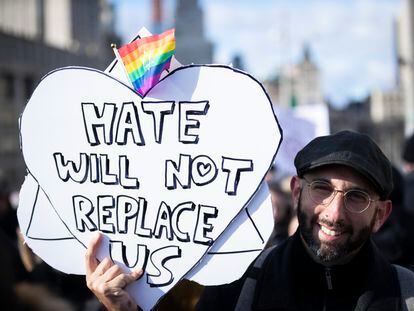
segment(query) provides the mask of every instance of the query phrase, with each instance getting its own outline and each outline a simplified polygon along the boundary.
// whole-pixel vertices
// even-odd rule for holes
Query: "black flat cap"
[[[379,195],[381,200],[387,199],[393,188],[392,173],[392,167],[390,162],[373,140],[367,135],[349,131],[341,131],[332,135],[317,137],[309,143],[301,150],[297,154],[294,161],[298,176],[301,177],[307,172],[318,167],[335,164],[343,165],[352,168],[364,176],[374,185]]]

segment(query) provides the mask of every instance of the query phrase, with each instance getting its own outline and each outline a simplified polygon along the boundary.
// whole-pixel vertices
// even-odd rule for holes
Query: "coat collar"
[[[269,257],[264,266],[257,287],[254,306],[256,310],[321,310],[324,303],[333,304],[340,299],[353,306],[358,306],[359,310],[365,310],[370,306],[379,306],[379,310],[394,310],[393,306],[398,304],[400,299],[398,282],[395,273],[390,264],[385,261],[370,239],[353,259],[345,265],[331,267],[329,271],[331,278],[333,289],[328,291],[325,267],[313,261],[306,251],[301,240],[298,231],[293,236],[274,250]]]

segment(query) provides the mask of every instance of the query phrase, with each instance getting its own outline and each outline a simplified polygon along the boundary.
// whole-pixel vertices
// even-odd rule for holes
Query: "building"
[[[0,179],[6,180],[12,189],[18,189],[23,180],[25,173],[25,166],[21,156],[19,147],[18,118],[35,87],[43,75],[56,68],[71,65],[87,66],[103,70],[113,58],[113,53],[110,47],[110,42],[119,42],[113,31],[113,10],[106,0],[91,0],[87,1],[75,0],[1,0],[0,5]]]
[[[237,53],[233,55],[231,63],[234,69],[235,68],[241,70],[245,70],[245,67],[243,58],[241,54]]]
[[[372,134],[372,124],[370,116],[370,111],[369,107],[370,103],[370,98],[368,97],[361,100],[354,100],[348,103],[345,107],[341,108],[335,108],[333,105],[329,104],[330,127],[332,134],[341,130],[353,130],[369,134]]]
[[[371,93],[370,102],[370,115],[373,125],[376,130],[377,142],[383,151],[396,166],[401,166],[401,152],[404,141],[404,105],[401,89],[397,87],[392,90],[386,92],[376,90]]]
[[[213,46],[211,42],[206,39],[204,28],[204,17],[203,12],[197,0],[177,0],[175,15],[175,26],[176,48],[175,55],[178,61],[184,65],[193,63],[198,64],[208,64],[212,63],[213,57]]]
[[[414,0],[403,0],[400,13],[397,20],[396,35],[397,40],[396,41],[398,57],[398,72],[399,86],[402,93],[402,99],[404,103],[405,127],[404,126],[405,137],[413,133],[414,133],[414,55]]]
[[[320,73],[318,68],[311,58],[311,55],[309,46],[305,46],[303,50],[303,57],[300,62],[291,66],[285,66],[282,70],[280,75],[278,78],[278,94],[276,102],[282,106],[290,106],[311,105],[324,103]]]
[[[404,107],[402,99],[402,95],[399,89],[396,88],[387,92],[378,90],[376,90],[371,93],[371,97],[370,114],[371,118],[374,123],[380,123],[389,120],[397,120],[401,119],[404,115]]]
[[[398,167],[402,167],[401,152],[405,137],[414,131],[414,86],[413,63],[413,20],[412,22],[413,5],[414,1],[408,0],[403,3],[402,10],[398,18],[394,24],[394,43],[395,59],[397,67],[395,82],[395,86],[389,90],[375,90],[371,92],[368,102],[370,122],[373,129],[371,134],[391,161]]]

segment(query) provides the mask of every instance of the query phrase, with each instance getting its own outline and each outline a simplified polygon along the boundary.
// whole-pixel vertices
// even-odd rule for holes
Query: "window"
[[[29,99],[34,89],[34,79],[31,77],[29,76],[24,78],[24,91],[25,99]]]
[[[0,77],[0,97],[7,99],[13,99],[15,95],[14,78],[12,74],[8,73],[2,73]]]

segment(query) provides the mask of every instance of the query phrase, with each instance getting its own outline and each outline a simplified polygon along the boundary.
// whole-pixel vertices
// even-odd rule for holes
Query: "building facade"
[[[175,56],[179,62],[185,65],[193,63],[198,64],[208,64],[212,63],[213,57],[213,44],[205,37],[204,20],[204,14],[197,0],[177,0],[175,15],[175,26],[176,48]]]
[[[382,91],[376,90],[371,93],[370,102],[370,115],[373,125],[376,130],[376,134],[378,142],[384,152],[396,166],[401,167],[401,152],[404,141],[404,116],[405,110],[402,93],[400,88],[397,85],[395,88],[389,91]]]
[[[91,0],[87,1],[77,0],[1,0],[0,5],[0,179],[6,181],[12,189],[18,189],[22,182],[25,174],[25,166],[20,151],[19,142],[18,119],[35,87],[46,73],[56,68],[75,65],[86,66],[103,70],[113,58],[113,53],[110,47],[110,42],[118,42],[113,30],[113,10],[106,0]]]
[[[413,20],[414,12],[414,0],[404,0],[402,3],[401,10],[397,20],[396,35],[398,58],[398,72],[399,86],[402,94],[402,98],[404,105],[405,124],[404,128],[405,136],[411,135],[414,131],[414,18]]]
[[[282,106],[295,106],[320,104],[324,103],[320,73],[318,68],[311,58],[310,48],[305,45],[303,52],[303,57],[301,61],[291,66],[285,66],[282,70],[278,80],[279,88],[277,102]]]

